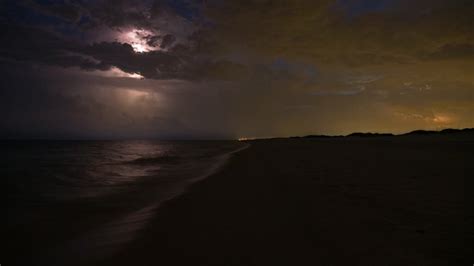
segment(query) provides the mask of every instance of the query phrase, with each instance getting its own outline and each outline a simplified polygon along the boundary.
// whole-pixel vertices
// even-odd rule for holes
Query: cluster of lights
[[[254,140],[257,138],[249,137],[240,137],[239,136],[238,141],[245,141]]]

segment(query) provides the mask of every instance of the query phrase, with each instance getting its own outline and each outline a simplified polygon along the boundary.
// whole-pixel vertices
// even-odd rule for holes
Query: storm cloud
[[[343,134],[355,131],[400,132],[416,129],[438,129],[448,127],[472,127],[474,123],[474,66],[473,3],[466,0],[446,1],[365,0],[277,1],[255,0],[242,1],[154,0],[48,1],[19,0],[0,3],[0,67],[2,71],[1,88],[2,137],[124,138],[131,137],[181,138],[206,137],[232,138],[242,136],[279,136],[313,134]]]

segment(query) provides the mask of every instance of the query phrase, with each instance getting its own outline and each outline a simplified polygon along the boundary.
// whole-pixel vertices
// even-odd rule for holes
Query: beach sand
[[[137,238],[112,257],[101,261],[99,265],[471,265],[474,261],[474,217],[473,213],[474,141],[441,137],[342,138],[328,139],[283,139],[250,141],[251,146],[235,155],[221,171],[192,186],[187,193],[162,205],[145,228],[140,231]]]

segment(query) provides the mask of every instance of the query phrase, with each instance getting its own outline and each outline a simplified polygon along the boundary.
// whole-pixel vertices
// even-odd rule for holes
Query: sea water
[[[18,254],[31,254],[30,258],[35,265],[59,265],[65,263],[72,266],[71,257],[77,257],[76,261],[84,264],[98,260],[120,250],[120,246],[131,240],[156,212],[163,202],[182,193],[193,183],[209,175],[225,162],[229,154],[243,148],[244,144],[234,141],[10,141],[1,143],[2,155],[0,174],[6,191],[7,201],[5,235]],[[25,258],[15,258],[15,253],[10,256],[25,263]]]

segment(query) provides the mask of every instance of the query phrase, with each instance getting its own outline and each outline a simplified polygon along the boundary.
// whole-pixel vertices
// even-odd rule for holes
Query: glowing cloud
[[[140,53],[142,53],[160,49],[159,47],[155,47],[148,45],[147,41],[147,37],[155,35],[154,34],[154,33],[150,31],[142,29],[133,29],[124,32],[119,35],[117,39],[118,39],[118,41],[130,44],[133,48],[135,52]]]
[[[123,71],[116,67],[112,67],[112,68],[106,71],[95,71],[98,75],[106,77],[120,77],[137,79],[141,79],[145,78],[141,75],[137,73],[128,73]]]

